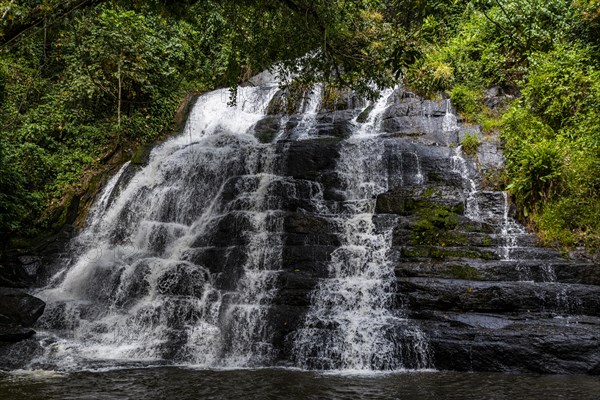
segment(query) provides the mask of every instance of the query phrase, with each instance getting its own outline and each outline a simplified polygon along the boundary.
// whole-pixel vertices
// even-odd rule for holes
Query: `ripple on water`
[[[89,371],[68,373],[41,370],[0,373],[0,399],[20,400],[53,399],[286,399],[397,399],[405,400],[474,399],[502,400],[507,399],[562,399],[597,400],[600,392],[600,380],[591,376],[575,376],[444,372],[364,373],[355,371],[323,372],[300,371],[296,369],[204,370],[176,367],[159,367],[153,368]]]

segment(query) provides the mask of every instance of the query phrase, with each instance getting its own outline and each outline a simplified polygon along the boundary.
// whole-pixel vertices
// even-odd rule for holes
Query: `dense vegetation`
[[[48,215],[69,193],[82,189],[83,176],[99,168],[114,151],[151,143],[173,130],[173,117],[184,95],[221,86],[233,86],[277,61],[279,68],[301,72],[297,81],[305,85],[322,80],[349,86],[369,95],[373,83],[381,87],[400,78],[411,90],[428,97],[450,96],[466,119],[480,124],[490,133],[499,132],[505,143],[507,160],[506,183],[522,214],[548,242],[597,249],[600,245],[600,121],[594,113],[600,108],[600,0],[388,0],[248,0],[240,1],[148,0],[144,1],[58,0],[2,0],[0,4],[0,247],[14,236],[32,236],[48,230]],[[494,87],[515,99],[503,108],[491,110],[485,104],[485,90]]]
[[[421,41],[422,56],[411,68],[404,81],[422,94],[432,96],[443,91],[450,96],[465,118],[481,124],[485,130],[499,132],[505,145],[507,190],[513,195],[522,218],[534,227],[546,243],[570,247],[583,245],[593,251],[600,247],[600,120],[597,115],[600,105],[600,2],[596,0],[580,1],[548,0],[487,0],[468,3],[458,13],[442,22],[428,15],[421,27]],[[503,110],[491,110],[484,105],[485,90],[493,87],[516,98]]]

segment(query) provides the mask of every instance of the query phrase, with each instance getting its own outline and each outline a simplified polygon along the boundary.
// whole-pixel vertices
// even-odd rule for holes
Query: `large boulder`
[[[46,304],[41,300],[18,289],[10,288],[0,287],[0,342],[17,342],[29,338],[36,332],[29,328],[35,323],[42,314]]]
[[[0,288],[0,323],[11,324],[16,324],[28,327],[32,326],[42,314],[46,304],[41,300],[22,291],[17,289],[7,288]]]

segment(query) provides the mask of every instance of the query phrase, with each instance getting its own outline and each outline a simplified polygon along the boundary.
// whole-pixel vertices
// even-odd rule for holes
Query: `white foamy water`
[[[390,99],[395,92],[396,88],[387,88],[382,91],[379,98],[375,102],[371,104],[372,108],[365,122],[359,125],[357,131],[353,136],[354,139],[361,138],[367,138],[374,135],[380,134],[381,132],[380,128],[383,114],[388,105],[389,105]]]
[[[482,221],[482,216],[478,199],[478,195],[479,189],[477,184],[471,174],[468,161],[464,157],[461,145],[455,149],[455,153],[452,157],[452,166],[453,172],[459,173],[463,181],[464,189],[466,190],[467,194],[465,206],[465,216],[476,221]]]
[[[294,353],[297,365],[307,368],[356,371],[391,370],[406,368],[424,368],[428,366],[428,343],[422,332],[395,307],[395,278],[393,266],[389,259],[389,251],[391,247],[393,220],[379,227],[374,220],[375,197],[388,189],[383,141],[376,137],[382,114],[393,91],[386,91],[375,105],[364,125],[358,128],[357,133],[342,144],[336,170],[344,183],[343,193],[345,200],[341,215],[336,218],[336,224],[342,244],[332,254],[328,264],[329,277],[321,280],[312,296],[311,305],[302,328],[297,332],[294,344]]]
[[[510,207],[507,192],[502,192],[504,202],[503,207],[503,216],[501,230],[501,236],[503,240],[502,249],[502,256],[504,260],[512,260],[512,252],[515,248],[519,247],[518,244],[519,237],[524,235],[526,233],[522,226],[517,223],[514,219],[509,216]],[[550,280],[554,280],[551,277]]]
[[[323,90],[323,84],[316,84],[308,95],[303,100],[303,102],[300,108],[302,115],[301,119],[298,124],[294,129],[294,132],[297,136],[297,140],[304,140],[312,138],[315,136],[314,132],[317,120],[317,116],[322,102]]]
[[[264,308],[273,294],[272,278],[279,266],[279,223],[269,207],[269,185],[279,178],[273,175],[274,151],[254,140],[250,129],[260,119],[277,88],[269,86],[238,88],[236,107],[228,106],[229,94],[228,90],[216,90],[200,97],[182,134],[154,149],[147,166],[137,171],[116,197],[111,195],[128,164],[110,180],[93,209],[88,227],[79,237],[75,262],[62,272],[60,282],[37,293],[49,304],[41,323],[52,331],[68,329],[69,336],[46,336],[45,353],[33,363],[58,365],[62,368],[76,368],[82,360],[171,360],[195,363],[209,366],[222,364],[245,366],[263,362],[269,355],[269,348],[255,348],[248,343],[269,342],[259,326],[264,315]],[[236,211],[240,206],[239,229],[247,252],[239,281],[228,294],[216,289],[213,274],[193,258],[211,249],[210,241],[223,215]],[[224,188],[231,183],[235,179],[234,198],[223,200]]]

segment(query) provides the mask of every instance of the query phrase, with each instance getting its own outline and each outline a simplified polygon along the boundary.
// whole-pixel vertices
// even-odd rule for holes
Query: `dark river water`
[[[200,370],[172,367],[125,369],[104,371],[63,373],[43,371],[0,373],[0,400],[35,399],[257,399],[401,399],[405,400],[448,399],[540,399],[544,400],[559,399],[600,400],[600,378],[589,376],[568,376],[433,372],[378,374],[364,375],[320,373],[281,369],[237,370]]]

